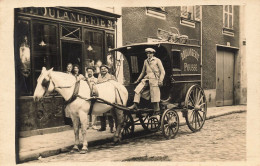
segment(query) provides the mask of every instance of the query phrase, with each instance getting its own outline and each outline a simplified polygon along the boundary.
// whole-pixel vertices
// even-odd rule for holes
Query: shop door
[[[80,66],[80,73],[82,73],[84,74],[82,70],[82,43],[80,42],[76,42],[68,41],[64,40],[63,42],[62,40],[62,66],[64,71],[66,71],[66,67],[68,63],[77,64]]]
[[[217,77],[216,100],[216,104],[217,106],[232,105],[233,103],[233,91],[234,81],[233,83],[234,75],[234,53],[226,51],[218,50],[217,57]]]

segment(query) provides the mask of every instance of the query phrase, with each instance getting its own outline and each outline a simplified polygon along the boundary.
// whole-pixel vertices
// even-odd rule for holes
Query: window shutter
[[[195,8],[195,19],[196,21],[200,21],[201,19],[201,6],[196,5]]]

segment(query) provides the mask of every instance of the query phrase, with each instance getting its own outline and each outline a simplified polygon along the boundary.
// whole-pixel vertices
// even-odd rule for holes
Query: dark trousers
[[[101,129],[106,129],[106,116],[100,116],[99,119],[100,117],[101,125]],[[112,116],[107,116],[108,118],[109,123],[109,127],[112,128],[114,127],[114,121]]]

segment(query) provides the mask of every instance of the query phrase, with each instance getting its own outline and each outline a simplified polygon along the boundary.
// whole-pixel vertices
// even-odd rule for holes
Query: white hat
[[[151,52],[155,53],[156,51],[152,48],[147,48],[146,47],[145,52]]]

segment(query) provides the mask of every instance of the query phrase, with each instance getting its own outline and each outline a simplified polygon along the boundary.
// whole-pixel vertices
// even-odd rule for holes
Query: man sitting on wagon
[[[135,90],[134,103],[132,106],[128,107],[130,109],[138,109],[138,105],[140,101],[141,96],[142,97],[148,100],[149,99],[151,98],[151,101],[153,104],[154,111],[156,112],[160,111],[159,103],[160,101],[160,89],[159,87],[163,85],[163,80],[165,75],[165,71],[163,66],[161,60],[155,57],[154,56],[154,55],[156,51],[152,48],[146,48],[145,51],[148,57],[144,62],[143,68],[141,73],[137,80],[133,83],[138,85]],[[147,88],[149,84],[150,89],[147,89]]]

